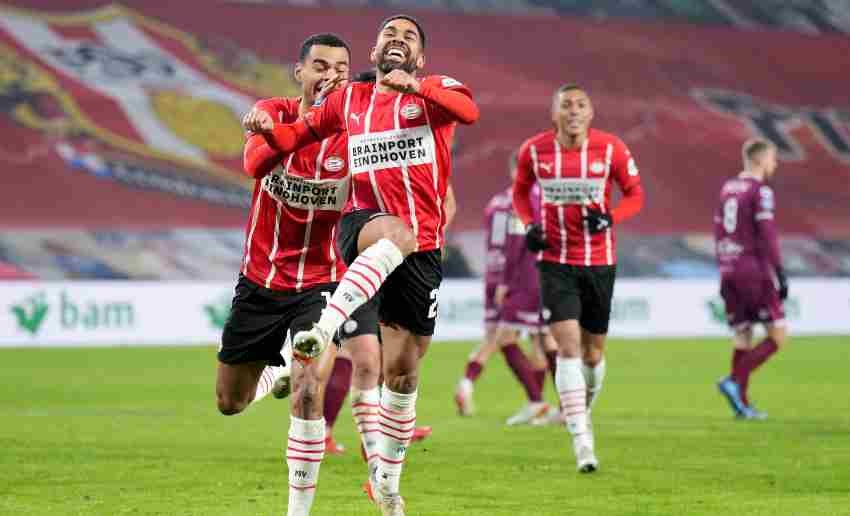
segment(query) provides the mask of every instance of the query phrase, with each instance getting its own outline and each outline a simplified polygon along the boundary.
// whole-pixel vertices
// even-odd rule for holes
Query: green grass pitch
[[[504,427],[504,420],[523,403],[521,392],[498,355],[487,366],[476,388],[477,416],[465,420],[456,415],[451,395],[473,343],[434,344],[424,362],[417,421],[434,426],[432,438],[411,448],[401,485],[411,515],[815,515],[850,514],[850,338],[797,338],[752,378],[751,397],[771,416],[767,422],[735,422],[713,383],[729,369],[729,345],[723,340],[686,340],[611,341],[608,356],[608,378],[593,416],[601,471],[589,477],[576,474],[567,432],[561,427]],[[288,402],[269,398],[232,418],[217,414],[214,399],[215,350],[211,347],[185,348],[15,349],[0,351],[0,515],[285,515],[288,478],[282,452],[288,427]],[[328,456],[323,463],[313,515],[377,515],[360,490],[365,475],[348,406],[344,407],[334,436],[349,448],[344,456]],[[554,400],[551,382],[546,395]]]

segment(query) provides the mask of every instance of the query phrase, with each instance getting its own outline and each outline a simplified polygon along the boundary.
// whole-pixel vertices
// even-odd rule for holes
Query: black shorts
[[[328,298],[336,288],[337,283],[328,283],[298,292],[272,290],[261,286],[241,275],[236,286],[230,315],[224,327],[218,358],[221,363],[234,364],[258,361],[264,361],[272,365],[284,365],[284,361],[280,353],[287,339],[299,331],[310,329],[319,318]]]
[[[580,266],[561,264],[545,261],[540,261],[539,266],[544,319],[547,324],[567,320],[578,320],[581,327],[590,333],[606,334],[608,330],[616,272],[616,266]]]
[[[378,293],[369,304],[374,304],[377,308],[377,315],[381,323],[401,326],[416,335],[425,336],[433,336],[437,312],[437,296],[442,279],[442,255],[440,249],[412,253],[402,263],[385,281]],[[342,259],[349,265],[354,261],[359,253],[357,244],[360,231],[366,223],[375,218],[389,214],[376,210],[357,210],[346,214],[341,219],[337,242]]]
[[[358,308],[343,324],[339,329],[336,338],[340,341],[364,335],[376,335],[380,340],[378,304],[377,300],[374,298]]]

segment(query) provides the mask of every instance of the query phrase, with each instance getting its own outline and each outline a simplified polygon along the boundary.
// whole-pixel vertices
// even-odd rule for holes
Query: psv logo
[[[603,162],[599,161],[595,161],[589,166],[590,172],[597,174],[603,174],[605,170],[605,166]]]
[[[323,166],[327,171],[332,172],[337,172],[343,169],[345,165],[345,161],[341,158],[337,156],[330,156],[324,161]]]
[[[419,118],[423,112],[422,107],[415,103],[408,103],[401,108],[401,114],[405,119],[409,120],[413,120]]]

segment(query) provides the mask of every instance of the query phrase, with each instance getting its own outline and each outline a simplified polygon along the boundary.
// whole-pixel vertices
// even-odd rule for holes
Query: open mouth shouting
[[[396,44],[388,47],[384,51],[384,57],[388,59],[391,58],[400,62],[406,61],[408,54],[408,50],[406,46],[402,44]]]

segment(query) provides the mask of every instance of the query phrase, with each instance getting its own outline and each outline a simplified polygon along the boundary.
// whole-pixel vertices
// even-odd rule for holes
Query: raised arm
[[[468,87],[449,77],[441,76],[426,77],[420,84],[418,94],[433,103],[440,108],[454,121],[469,125],[479,120],[480,113],[478,107],[472,98],[472,94]]]

